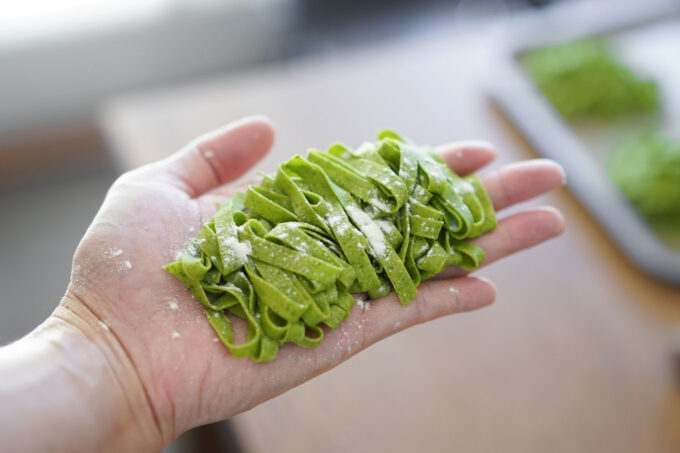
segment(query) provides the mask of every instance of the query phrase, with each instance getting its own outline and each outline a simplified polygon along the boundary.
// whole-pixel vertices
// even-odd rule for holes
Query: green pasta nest
[[[658,132],[649,132],[638,135],[619,146],[609,164],[608,169],[610,177],[643,217],[655,225],[680,225],[680,143]]]
[[[528,52],[520,58],[537,85],[560,114],[567,119],[578,118],[612,120],[632,114],[655,113],[659,111],[660,103],[657,86],[654,81],[641,78],[619,60],[613,49],[603,38],[591,38],[552,46]]]
[[[467,241],[494,228],[496,220],[492,204],[477,175],[461,177],[452,172],[437,153],[426,147],[418,147],[389,131],[382,131],[376,143],[367,143],[354,151],[341,144],[332,145],[326,152],[311,150],[306,158],[296,156],[280,165],[275,175],[266,175],[260,184],[251,186],[220,207],[214,216],[188,244],[180,259],[163,267],[188,287],[196,300],[205,306],[207,318],[232,355],[263,362],[275,359],[279,345],[291,342],[303,347],[317,347],[323,339],[323,324],[334,330],[349,314],[355,302],[351,293],[365,292],[372,299],[384,296],[394,290],[405,307],[414,298],[419,284],[451,264],[472,271],[484,260],[484,251]],[[244,342],[236,343],[228,314],[247,321],[247,334]]]

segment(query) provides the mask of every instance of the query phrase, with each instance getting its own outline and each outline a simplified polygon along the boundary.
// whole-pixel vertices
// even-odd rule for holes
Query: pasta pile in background
[[[590,121],[617,126],[617,121],[626,120],[624,138],[614,147],[607,162],[608,172],[611,179],[644,219],[657,231],[672,242],[680,242],[680,142],[662,133],[659,126],[662,102],[659,96],[659,89],[654,81],[641,78],[619,60],[613,48],[603,38],[590,38],[552,46],[528,52],[519,58],[537,86],[560,114],[567,120]]]

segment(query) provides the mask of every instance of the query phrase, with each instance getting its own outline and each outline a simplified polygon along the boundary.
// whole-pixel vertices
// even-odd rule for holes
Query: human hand
[[[251,117],[203,137],[166,159],[125,174],[114,184],[75,254],[71,285],[54,316],[64,323],[76,325],[93,341],[104,344],[124,394],[147,408],[140,416],[150,418],[140,425],[158,427],[146,434],[152,444],[163,445],[191,427],[230,417],[277,395],[333,367],[381,339],[413,325],[453,313],[477,309],[494,302],[495,289],[488,280],[472,277],[454,267],[421,285],[416,299],[405,309],[394,294],[372,302],[370,311],[355,305],[349,318],[334,331],[328,330],[320,347],[308,350],[289,344],[282,347],[273,363],[259,363],[231,357],[227,349],[217,340],[199,305],[179,281],[161,270],[214,213],[218,201],[223,201],[239,188],[223,185],[241,176],[271,148],[274,133],[268,121]],[[485,265],[562,233],[563,219],[555,209],[538,207],[501,220],[495,230],[473,241],[487,251]],[[497,211],[560,186],[565,179],[560,166],[548,160],[534,160],[507,166],[482,177]],[[445,160],[459,175],[475,171],[494,159],[496,153],[488,144],[467,142],[441,147]]]

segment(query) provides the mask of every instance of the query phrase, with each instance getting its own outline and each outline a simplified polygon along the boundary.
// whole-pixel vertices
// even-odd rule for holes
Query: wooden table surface
[[[413,328],[374,346],[334,370],[233,419],[236,434],[246,451],[345,452],[383,451],[544,452],[680,452],[680,382],[675,372],[671,345],[680,323],[680,288],[663,285],[638,272],[565,189],[528,204],[555,204],[566,216],[567,232],[560,238],[479,271],[495,281],[499,291],[496,305],[477,312],[454,316]],[[501,149],[500,163],[537,157],[486,97],[483,79],[493,75],[493,54],[510,32],[503,21],[451,27],[443,25],[415,36],[335,54],[312,57],[222,79],[215,79],[122,98],[107,105],[100,122],[124,170],[165,156],[199,134],[249,113],[270,115],[279,130],[275,149],[257,169],[271,172],[278,162],[309,147],[323,147],[340,138],[353,146],[372,138],[379,129],[389,126],[419,142],[436,144],[454,139],[483,138],[493,142]]]

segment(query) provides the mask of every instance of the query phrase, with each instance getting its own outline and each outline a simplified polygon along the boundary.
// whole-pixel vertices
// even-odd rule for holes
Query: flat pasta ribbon
[[[373,299],[395,292],[405,307],[416,297],[418,284],[453,264],[467,270],[476,269],[484,260],[484,250],[467,241],[496,227],[496,219],[492,204],[479,178],[474,175],[461,177],[452,172],[440,157],[428,148],[415,146],[391,131],[382,131],[377,143],[366,143],[354,151],[338,143],[324,151],[311,150],[307,158],[296,156],[281,165],[274,175],[265,175],[260,185],[253,185],[224,204],[188,244],[178,260],[165,266],[165,270],[179,279],[205,308],[208,321],[234,357],[248,357],[257,362],[274,360],[280,345],[290,342],[303,347],[316,347],[322,342],[325,326],[334,330],[348,316],[355,302],[352,292],[364,292]],[[243,319],[245,332],[238,336],[232,325],[234,319]]]

